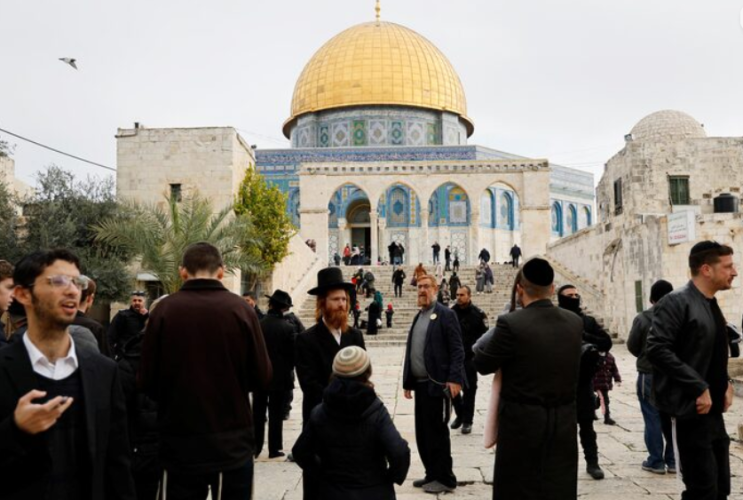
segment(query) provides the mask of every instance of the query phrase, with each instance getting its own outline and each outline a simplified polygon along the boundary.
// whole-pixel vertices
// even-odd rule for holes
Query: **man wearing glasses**
[[[108,331],[108,340],[110,344],[111,351],[114,356],[120,353],[123,346],[127,341],[143,331],[149,317],[149,313],[146,307],[145,296],[145,291],[133,291],[131,297],[130,308],[118,312],[114,317]]]
[[[29,326],[25,336],[0,352],[0,440],[2,444],[3,498],[16,499],[38,498],[53,499],[89,498],[93,500],[135,498],[130,471],[125,404],[115,363],[89,349],[76,349],[76,343],[68,332],[76,314],[81,292],[87,287],[87,278],[80,276],[78,257],[66,250],[29,253],[16,266],[14,272],[14,299],[25,308]]]

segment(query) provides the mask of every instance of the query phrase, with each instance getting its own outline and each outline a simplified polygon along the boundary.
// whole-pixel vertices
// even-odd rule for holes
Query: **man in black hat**
[[[577,454],[575,397],[577,388],[581,349],[582,321],[574,314],[554,306],[550,299],[554,292],[554,271],[546,260],[535,258],[525,263],[517,278],[516,292],[523,309],[498,317],[495,333],[481,350],[475,350],[474,365],[482,375],[502,370],[502,382],[493,488],[493,498],[508,500],[574,500],[577,496]]]
[[[131,293],[130,308],[119,311],[112,320],[108,330],[108,341],[110,344],[111,355],[116,356],[121,354],[121,349],[128,340],[136,336],[143,331],[149,315],[146,305],[145,291],[134,291]]]
[[[580,296],[575,286],[567,283],[558,289],[558,302],[560,307],[579,316],[583,324],[583,340],[577,398],[577,415],[581,445],[583,449],[587,472],[594,480],[602,480],[605,475],[598,462],[598,450],[597,437],[594,427],[594,419],[596,407],[597,397],[593,387],[593,380],[597,370],[600,358],[599,352],[608,352],[612,346],[612,341],[609,335],[592,316],[584,314],[581,308]],[[615,424],[607,413],[608,419],[604,422],[610,425]]]
[[[647,357],[653,367],[653,402],[658,410],[671,415],[677,454],[676,458],[685,487],[681,499],[726,499],[731,492],[729,449],[730,439],[726,431],[723,415],[733,403],[733,387],[728,374],[728,338],[726,321],[715,297],[717,292],[730,289],[737,274],[733,261],[733,248],[713,241],[703,241],[693,246],[689,256],[689,265],[692,278],[686,285],[666,295],[655,307],[652,325],[647,338]]]
[[[266,390],[258,390],[253,393],[253,405],[255,424],[255,457],[259,456],[263,448],[266,419],[266,410],[268,410],[268,418],[269,432],[268,438],[269,458],[283,457],[283,424],[287,392],[292,390],[294,386],[293,376],[295,335],[293,325],[284,318],[284,313],[292,307],[292,298],[287,292],[277,289],[271,296],[265,295],[269,300],[268,311],[260,323],[269,356],[273,369],[273,378]]]
[[[348,314],[351,301],[349,294],[354,288],[353,284],[344,281],[341,269],[337,267],[330,267],[318,271],[318,285],[307,293],[316,296],[316,324],[296,337],[295,346],[296,372],[303,394],[302,412],[303,426],[308,422],[312,410],[322,402],[323,393],[330,381],[334,356],[343,348],[352,345],[366,348],[361,331],[348,326]],[[304,500],[312,500],[317,498],[317,484],[315,479],[304,474]]]
[[[638,314],[634,320],[627,342],[627,348],[637,359],[636,367],[638,372],[637,393],[645,426],[644,437],[649,457],[642,463],[641,468],[646,471],[658,474],[676,473],[676,464],[672,440],[672,434],[671,421],[668,415],[660,413],[651,401],[652,383],[653,379],[652,366],[647,358],[646,347],[647,336],[652,324],[655,306],[662,298],[673,290],[672,284],[664,280],[659,280],[652,285],[650,299],[652,307]]]

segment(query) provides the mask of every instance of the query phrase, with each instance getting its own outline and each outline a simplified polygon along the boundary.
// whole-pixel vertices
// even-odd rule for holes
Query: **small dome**
[[[458,115],[467,128],[468,136],[473,133],[473,123],[467,116],[466,100],[462,84],[453,67],[444,54],[423,36],[405,27],[393,23],[376,21],[354,26],[338,34],[319,49],[305,67],[296,84],[292,101],[291,116],[284,124],[284,134],[289,138],[291,125],[303,114],[346,107],[384,105],[408,106],[450,112]]]
[[[705,131],[701,124],[688,114],[679,111],[671,110],[663,110],[651,114],[639,121],[633,128],[631,132],[634,141],[640,141],[659,142],[692,138],[703,138],[707,136]]]

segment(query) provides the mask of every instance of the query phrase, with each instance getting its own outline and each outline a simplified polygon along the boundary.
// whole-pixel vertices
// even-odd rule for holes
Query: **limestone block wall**
[[[281,263],[277,264],[268,282],[264,284],[264,290],[266,294],[271,294],[275,289],[280,289],[290,294],[296,307],[300,306],[307,296],[307,291],[316,285],[317,272],[327,265],[307,246],[299,235],[294,235],[289,241],[289,254]]]

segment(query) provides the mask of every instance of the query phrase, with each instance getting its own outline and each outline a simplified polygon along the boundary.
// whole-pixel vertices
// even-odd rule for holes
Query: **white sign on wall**
[[[692,211],[683,211],[677,213],[669,214],[667,218],[668,230],[668,245],[674,245],[694,241],[696,237],[695,232],[696,214]]]

